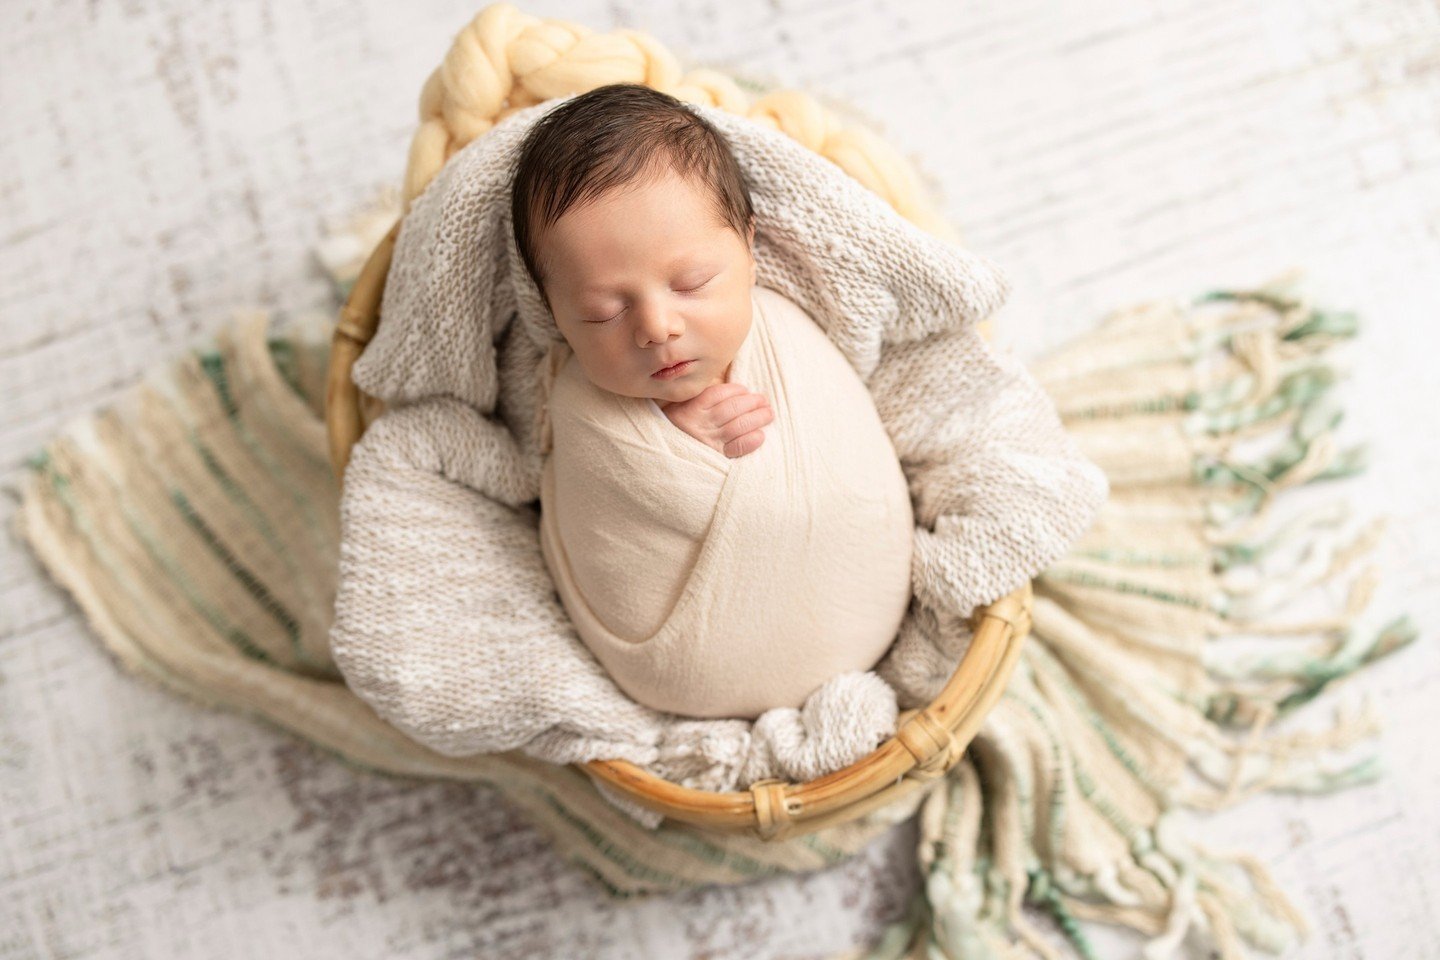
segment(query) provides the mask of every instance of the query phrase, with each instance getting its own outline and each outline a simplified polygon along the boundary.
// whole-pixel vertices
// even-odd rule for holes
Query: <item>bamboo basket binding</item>
[[[971,614],[972,642],[944,687],[928,706],[900,713],[896,734],[865,757],[829,775],[801,783],[772,779],[757,781],[747,791],[709,792],[673,784],[625,760],[595,760],[577,766],[621,795],[668,818],[719,834],[752,833],[766,840],[779,841],[856,819],[896,802],[942,778],[958,762],[1006,686],[1030,628],[1032,587],[1029,583]],[[379,327],[381,301],[403,215],[367,257],[335,324],[326,384],[325,417],[332,467],[341,485],[353,445],[384,409],[383,403],[359,390],[351,378],[351,369]],[[514,89],[509,107],[496,113],[497,120],[510,110],[632,77],[586,76],[541,98]],[[481,31],[516,30],[513,7],[496,3],[477,16],[471,27]],[[436,72],[421,99],[422,118],[433,121],[445,111],[433,102]],[[883,162],[870,167],[904,171],[904,161],[861,135]],[[424,187],[415,178],[416,156],[426,132],[423,126],[412,152],[406,203]],[[733,82],[713,71],[703,71],[707,83],[730,82],[725,101],[743,96]],[[791,90],[766,95],[774,118],[777,105],[805,96]],[[669,56],[651,41],[643,51],[649,57]],[[451,142],[443,148],[440,164],[464,143]],[[932,230],[953,235],[946,225],[931,223]],[[434,163],[422,177],[426,183],[439,168]],[[913,208],[901,210],[913,219],[922,219]],[[878,191],[898,209],[897,197]],[[904,207],[914,204],[914,196],[906,194]],[[756,104],[750,113],[763,113],[763,104]],[[824,109],[802,99],[809,110]]]

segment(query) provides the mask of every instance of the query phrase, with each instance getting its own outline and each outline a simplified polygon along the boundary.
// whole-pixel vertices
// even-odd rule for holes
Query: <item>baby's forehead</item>
[[[660,160],[645,165],[624,179],[606,185],[598,189],[582,187],[574,195],[578,198],[559,216],[563,216],[578,207],[587,206],[601,200],[613,198],[618,195],[673,182],[709,200],[719,202],[724,199],[719,185],[711,182],[699,171],[687,170],[672,163]],[[606,178],[605,171],[598,171],[593,175],[601,180]]]
[[[632,223],[625,210],[589,209],[579,211],[581,215],[558,230],[555,225],[576,208],[571,209],[554,223],[536,231],[533,243],[538,257],[545,261],[583,257],[595,237],[610,235]],[[734,226],[717,214],[707,220],[684,218],[676,225],[680,228],[662,231],[665,235],[652,237],[637,236],[630,230],[624,230],[626,237],[657,249],[675,249],[671,265],[684,265],[678,262],[710,258],[731,248],[732,235],[737,235]],[[557,242],[556,237],[563,234],[565,242]]]

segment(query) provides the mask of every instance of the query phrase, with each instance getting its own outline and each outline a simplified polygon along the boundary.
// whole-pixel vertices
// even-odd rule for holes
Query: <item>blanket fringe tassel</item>
[[[1261,863],[1247,853],[1217,853],[1182,836],[1181,811],[1222,811],[1261,791],[1325,793],[1378,778],[1382,768],[1374,753],[1344,764],[1335,755],[1379,731],[1373,706],[1342,704],[1328,731],[1279,731],[1272,727],[1363,666],[1414,641],[1418,631],[1408,618],[1378,619],[1368,611],[1378,577],[1364,562],[1383,528],[1377,521],[1356,525],[1346,501],[1314,502],[1312,489],[1363,469],[1363,450],[1342,448],[1335,436],[1341,417],[1332,389],[1341,379],[1336,347],[1358,331],[1355,315],[1317,309],[1296,292],[1299,275],[1292,273],[1254,290],[1216,290],[1188,302],[1146,303],[1120,312],[1032,367],[1086,451],[1112,479],[1111,500],[1085,541],[1038,579],[1033,633],[1009,690],[960,765],[921,807],[919,859],[925,882],[910,911],[877,945],[845,958],[957,960],[1063,956],[1057,938],[1084,959],[1097,956],[1079,921],[1121,925],[1146,936],[1146,960],[1176,957],[1189,936],[1225,960],[1247,957],[1246,945],[1276,955],[1310,933],[1308,922]],[[1287,620],[1287,607],[1319,596],[1339,609],[1320,619]],[[1051,920],[1059,938],[1042,933],[1021,911],[1026,903]]]

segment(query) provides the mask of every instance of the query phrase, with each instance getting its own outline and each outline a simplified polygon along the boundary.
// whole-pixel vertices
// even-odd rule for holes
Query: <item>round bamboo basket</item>
[[[718,793],[687,788],[663,780],[624,760],[598,760],[579,765],[586,773],[643,806],[669,818],[720,833],[751,832],[765,840],[779,840],[852,820],[895,801],[943,776],[958,761],[1006,685],[1030,627],[1031,588],[1030,583],[972,614],[973,642],[943,689],[930,706],[901,713],[897,733],[861,760],[824,777],[801,783],[765,779],[750,785],[750,790]],[[383,409],[383,403],[362,393],[351,380],[351,368],[379,327],[379,308],[400,224],[398,220],[369,256],[340,313],[333,336],[326,391],[326,421],[332,465],[341,484],[352,446]]]

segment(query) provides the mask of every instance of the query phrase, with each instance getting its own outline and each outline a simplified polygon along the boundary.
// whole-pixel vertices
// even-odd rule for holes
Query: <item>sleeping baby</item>
[[[682,102],[646,87],[617,83],[574,98],[537,121],[521,146],[512,181],[512,221],[517,249],[560,333],[544,362],[537,411],[542,452],[540,540],[546,566],[580,638],[628,697],[653,708],[685,716],[750,718],[776,707],[798,707],[832,676],[871,669],[891,646],[910,599],[913,519],[906,477],[864,382],[811,316],[778,291],[756,285],[753,214],[748,187],[723,135]]]

